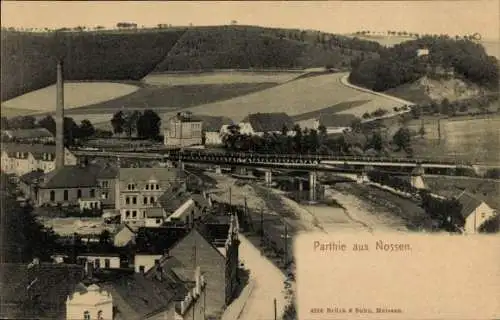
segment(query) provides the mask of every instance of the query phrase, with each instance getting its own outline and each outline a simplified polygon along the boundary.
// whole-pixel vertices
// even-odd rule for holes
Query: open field
[[[423,123],[425,132],[425,139],[415,140],[413,147],[416,154],[425,154],[426,156],[441,155],[455,156],[460,159],[475,161],[485,161],[500,164],[500,116],[494,116],[481,118],[447,119],[440,120],[441,132],[441,142],[439,142],[438,127],[438,122],[436,119],[428,120],[413,120],[407,125],[411,130],[418,131]]]
[[[188,110],[198,114],[223,115],[231,118],[235,121],[241,121],[248,113],[285,112],[293,117],[334,106],[342,102],[355,101],[367,101],[361,105],[348,110],[342,110],[343,113],[352,113],[360,117],[365,112],[383,108],[390,110],[402,104],[388,98],[348,88],[339,81],[346,74],[338,73],[294,80],[269,89],[223,101],[216,102],[189,108]],[[165,113],[163,119],[166,119],[174,113]]]
[[[136,86],[127,84],[104,82],[66,82],[64,86],[65,109],[71,109],[90,104],[93,104],[115,99],[133,93],[140,88]],[[55,112],[56,96],[56,85],[51,86],[28,93],[9,100],[2,103],[1,107],[2,113],[5,106],[9,112],[13,113],[17,108],[21,114],[28,110],[32,110],[36,113],[51,112]]]
[[[130,110],[152,109],[159,113],[177,110],[185,108],[228,99],[267,89],[277,85],[276,83],[255,83],[232,83],[202,84],[167,86],[146,86],[131,94],[112,100],[85,106],[75,109],[68,113],[72,115],[93,113],[97,112],[102,113],[113,113],[121,109]]]
[[[145,83],[153,85],[166,85],[170,86],[189,85],[218,84],[261,83],[282,83],[293,79],[303,74],[303,71],[289,72],[288,71],[282,72],[263,72],[227,71],[219,72],[198,73],[191,73],[187,74],[179,73],[156,73],[146,76],[143,80]]]

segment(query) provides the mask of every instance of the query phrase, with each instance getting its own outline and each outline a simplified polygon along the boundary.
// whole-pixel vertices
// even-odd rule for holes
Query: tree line
[[[423,115],[433,115],[438,114],[450,116],[456,116],[462,114],[476,115],[477,114],[486,114],[494,112],[494,110],[490,110],[489,107],[498,102],[499,98],[498,92],[493,94],[487,94],[461,100],[451,101],[446,98],[440,102],[434,101],[418,104],[411,107],[411,114],[414,119],[418,119]]]
[[[37,221],[33,211],[33,207],[28,204],[21,205],[16,199],[20,194],[16,190],[16,186],[3,172],[0,177],[1,179],[1,190],[0,197],[2,205],[0,207],[3,224],[2,239],[2,262],[20,263],[25,262],[31,262],[35,257],[43,261],[51,261],[51,256],[57,247],[57,241],[58,237],[51,228],[47,228]]]
[[[136,110],[132,111],[119,111],[115,113],[110,121],[113,129],[113,133],[118,135],[123,134],[130,138],[134,136],[145,139],[158,140],[161,135],[160,129],[161,127],[161,119],[156,112],[149,109],[147,109],[142,112]]]
[[[483,46],[470,40],[456,40],[446,36],[438,37],[425,36],[418,39],[408,41],[380,51],[380,58],[365,59],[354,66],[349,78],[352,83],[377,91],[384,91],[416,80],[431,73],[439,67],[445,70],[453,70],[455,74],[465,78],[479,85],[496,90],[498,86],[499,77],[498,72],[499,67],[497,58],[488,56]],[[429,49],[429,56],[417,57],[416,51],[423,48]]]
[[[388,146],[395,147],[395,151],[404,151],[410,155],[412,154],[410,143],[411,141],[411,133],[408,128],[402,127],[393,135],[392,140],[388,141],[379,131],[367,131],[363,132],[363,127],[360,120],[358,119],[351,124],[352,131],[337,135],[329,136],[325,126],[321,125],[316,129],[302,128],[297,124],[291,129],[284,126],[280,133],[271,133],[265,132],[262,136],[254,135],[242,134],[238,125],[229,126],[227,132],[222,137],[223,147],[232,151],[283,154],[328,154],[351,155],[363,155],[367,153],[374,155],[389,155],[390,151]]]

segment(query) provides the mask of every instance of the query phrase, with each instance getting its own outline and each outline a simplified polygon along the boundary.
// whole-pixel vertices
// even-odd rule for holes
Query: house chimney
[[[200,294],[201,290],[201,271],[199,266],[197,266],[195,270],[195,278],[196,284],[195,289],[196,287],[196,293],[199,294]]]
[[[58,169],[64,166],[64,91],[63,68],[63,64],[62,60],[58,60],[57,67],[56,100],[56,116],[55,120],[56,124],[56,163],[55,167]]]

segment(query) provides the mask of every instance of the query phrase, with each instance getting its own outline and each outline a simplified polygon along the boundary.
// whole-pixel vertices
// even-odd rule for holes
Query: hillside
[[[318,32],[287,29],[277,29],[249,26],[220,26],[218,27],[200,27],[111,31],[32,33],[2,30],[1,44],[2,48],[2,77],[9,80],[1,82],[1,100],[4,101],[25,93],[47,86],[55,82],[55,56],[66,55],[65,75],[68,80],[139,80],[151,72],[224,69],[273,68],[303,68],[328,65],[339,68],[349,68],[354,59],[376,58],[381,47],[379,43]]]
[[[56,76],[56,56],[65,55],[65,77],[69,80],[138,80],[151,72],[170,50],[184,32],[183,30],[168,31],[158,30],[147,32],[76,32],[28,33],[2,30],[1,41],[2,58],[1,63],[2,79],[7,79],[1,82],[1,100],[4,101],[22,94],[54,84]]]
[[[349,78],[351,83],[377,91],[383,91],[416,81],[425,76],[436,77],[451,77],[473,83],[484,88],[497,90],[499,78],[498,71],[498,60],[494,57],[487,54],[484,47],[474,42],[467,40],[456,40],[445,37],[424,37],[419,39],[403,42],[381,52],[380,58],[374,59],[366,59],[355,65]],[[417,56],[417,51],[424,48],[430,50],[428,55]]]
[[[476,84],[456,78],[444,79],[435,79],[425,76],[413,82],[404,84],[395,88],[390,89],[384,92],[384,93],[411,101],[418,104],[425,104],[433,101],[440,102],[446,99],[451,102],[466,99],[485,94],[485,90]]]
[[[337,68],[345,68],[350,67],[351,61],[360,57],[374,57],[381,46],[373,42],[356,40],[345,37],[326,34],[322,33],[283,29],[276,29],[246,26],[220,26],[218,27],[201,27],[189,29],[183,36],[161,64],[156,67],[155,72],[189,70],[234,69],[269,68],[308,68],[328,65]]]

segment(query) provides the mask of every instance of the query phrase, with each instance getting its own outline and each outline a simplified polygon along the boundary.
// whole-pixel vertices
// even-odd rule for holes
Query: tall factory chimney
[[[64,166],[64,159],[65,151],[64,144],[64,90],[63,67],[63,61],[59,60],[57,64],[57,79],[56,88],[57,94],[56,115],[55,119],[56,125],[56,170]]]

